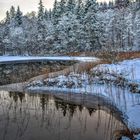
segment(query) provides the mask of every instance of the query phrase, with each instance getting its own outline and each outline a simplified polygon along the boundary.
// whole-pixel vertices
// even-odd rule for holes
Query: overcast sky
[[[24,14],[28,12],[35,11],[37,11],[39,0],[0,0],[0,20],[4,18],[5,16],[6,11],[10,9],[11,5],[15,6],[16,7],[19,5]],[[52,8],[53,6],[54,0],[42,0],[44,4],[44,6],[48,9]],[[100,1],[102,0],[97,0]]]
[[[6,11],[10,9],[11,5],[15,6],[16,7],[19,5],[24,14],[28,12],[35,11],[37,11],[39,0],[0,0],[0,19],[3,19],[5,16]],[[54,0],[43,0],[44,6],[47,8],[52,8]]]

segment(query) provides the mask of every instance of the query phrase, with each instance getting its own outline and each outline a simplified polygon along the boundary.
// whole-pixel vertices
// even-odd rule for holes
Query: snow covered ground
[[[86,62],[99,61],[99,59],[94,57],[79,57],[65,56],[49,57],[41,57],[25,56],[0,56],[0,63],[6,63],[10,62],[19,63],[31,61],[79,61]]]
[[[133,83],[138,85],[137,89],[138,87],[139,89],[140,81],[140,59],[135,59],[131,60],[126,60],[122,62],[116,63],[118,64],[105,64],[99,65],[91,70],[93,74],[89,75],[85,73],[81,74],[70,73],[69,75],[61,75],[53,78],[49,78],[42,81],[34,81],[31,83],[27,85],[28,89],[32,90],[41,91],[39,90],[48,91],[55,91],[84,93],[89,94],[98,94],[98,95],[107,97],[110,100],[115,103],[118,108],[127,116],[126,118],[128,126],[131,130],[136,132],[140,132],[140,121],[139,117],[140,111],[140,94],[136,93],[134,94],[129,90],[127,86],[126,87],[116,86],[114,84],[110,84],[106,83],[99,84],[100,82],[96,83],[96,79],[100,80],[100,75],[96,74],[96,72],[100,73],[109,80],[113,81],[117,79],[115,78],[121,77],[125,79],[126,83]]]
[[[122,62],[120,62],[116,64],[104,64],[100,65],[93,69],[93,71],[95,71],[103,73],[107,73],[113,76],[114,75],[122,76],[123,77],[127,80],[132,82],[136,82],[140,83],[140,60],[139,58],[137,59],[129,60],[125,60]]]
[[[115,85],[129,88],[130,91],[134,93],[140,93],[140,60],[139,58],[137,59],[129,60],[125,60],[116,64],[103,64],[96,67],[92,69],[93,72],[97,80],[98,78],[99,80],[100,81],[110,83]]]

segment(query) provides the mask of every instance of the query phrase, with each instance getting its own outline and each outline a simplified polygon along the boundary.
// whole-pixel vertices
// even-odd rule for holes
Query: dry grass
[[[93,62],[84,62],[79,64],[77,69],[76,73],[80,73],[80,74],[84,72],[89,73],[92,71],[90,70],[100,64],[106,64],[109,62],[102,60],[101,61]]]
[[[109,51],[111,52],[107,51],[98,51],[94,52],[79,52],[69,53],[65,55],[74,56],[92,56],[97,57],[109,63],[117,61],[121,61],[127,59],[129,59],[140,58],[140,51],[125,52],[121,52]]]
[[[121,60],[129,59],[140,58],[140,52],[121,52],[120,54],[119,52],[117,56],[118,60],[123,61]]]
[[[96,66],[100,64],[108,64],[114,62],[123,61],[121,60],[129,59],[140,58],[140,52],[115,52],[101,51],[103,52],[99,51],[101,52],[87,52],[85,53],[79,52],[67,54],[67,55],[74,56],[92,56],[100,58],[102,60],[95,62],[85,62],[77,63],[71,66],[67,67],[63,67],[63,70],[56,71],[50,72],[51,71],[47,71],[45,72],[44,70],[44,74],[33,78],[29,80],[29,81],[45,79],[49,77],[50,78],[56,77],[60,75],[68,75],[72,72],[76,73],[80,73],[78,74],[85,72],[90,74],[90,70]]]
[[[65,69],[64,70],[52,73],[49,74],[49,77],[54,77],[60,75],[68,75],[70,72],[81,73],[85,72],[90,73],[90,70],[96,66],[100,64],[107,64],[111,63],[115,61],[116,62],[121,61],[127,59],[140,58],[140,52],[112,52],[105,51],[101,52],[88,52],[84,53],[78,52],[69,54],[69,55],[78,56],[84,56],[82,55],[89,56],[94,56],[99,58],[102,60],[95,62],[84,62],[76,64]]]
[[[102,61],[98,61],[96,62],[85,62],[77,63],[62,70],[61,70],[54,72],[46,72],[45,74],[41,75],[35,77],[30,79],[29,82],[35,81],[38,80],[42,80],[48,78],[53,78],[58,76],[63,75],[67,76],[68,75],[72,72],[82,74],[80,73],[87,72],[85,73],[90,73],[90,71],[91,69],[99,64],[104,64],[108,62]]]
[[[114,135],[115,140],[118,140],[122,138],[122,136],[125,136],[132,139],[133,140],[134,140],[134,133],[132,132],[127,128],[126,130],[115,130],[113,133],[113,137]]]

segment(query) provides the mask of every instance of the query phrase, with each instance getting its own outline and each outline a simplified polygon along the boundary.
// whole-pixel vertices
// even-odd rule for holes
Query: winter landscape
[[[10,9],[6,9],[5,13],[5,17],[1,19],[0,24],[0,140],[140,140],[140,0],[115,0],[111,1],[81,0],[54,0],[52,9],[47,7],[45,0],[39,0],[35,11],[23,12],[20,8],[24,5],[10,5]],[[15,2],[12,0],[8,0],[6,5],[11,2]],[[30,0],[28,5],[32,6]],[[0,4],[5,3],[0,0]],[[3,12],[0,9],[0,14]]]

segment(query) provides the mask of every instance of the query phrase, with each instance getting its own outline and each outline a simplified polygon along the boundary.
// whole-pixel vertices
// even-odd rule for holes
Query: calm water
[[[50,95],[40,94],[33,94],[17,93],[2,91],[0,91],[0,140],[112,140],[116,136],[118,131],[126,129],[124,125],[117,118],[112,115],[111,110],[109,114],[105,111],[104,111],[99,108],[94,109],[92,108],[87,108],[83,106],[79,106],[72,104],[65,103],[57,99]]]

